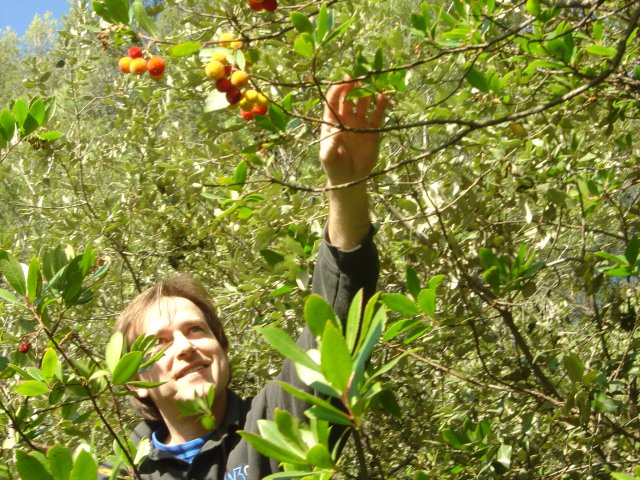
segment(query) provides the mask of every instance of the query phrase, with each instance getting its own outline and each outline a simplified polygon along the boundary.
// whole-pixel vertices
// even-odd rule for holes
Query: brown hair
[[[188,275],[180,274],[161,281],[141,293],[130,302],[118,317],[114,326],[114,331],[121,332],[124,336],[128,346],[131,346],[141,332],[141,324],[148,309],[163,297],[180,297],[190,300],[202,311],[209,327],[222,347],[226,350],[228,349],[228,341],[219,318],[203,284],[196,279]],[[130,400],[135,410],[147,420],[161,420],[162,418],[158,409],[150,398],[141,398],[131,395]]]

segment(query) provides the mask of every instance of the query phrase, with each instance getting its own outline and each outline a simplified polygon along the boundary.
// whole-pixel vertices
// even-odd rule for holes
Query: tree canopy
[[[339,460],[320,447],[330,406],[319,405],[306,426],[317,441],[294,456],[270,449],[289,471],[315,478],[611,478],[640,479],[638,396],[639,153],[636,143],[640,103],[639,4],[621,0],[459,0],[279,1],[275,10],[255,10],[247,0],[76,1],[56,34],[49,17],[34,22],[22,42],[10,30],[0,33],[0,322],[0,430],[4,439],[0,457],[0,478],[95,478],[96,465],[107,460],[129,466],[140,459],[125,439],[136,419],[126,406],[127,384],[144,362],[145,341],[126,353],[110,332],[115,317],[138,291],[172,272],[193,272],[207,285],[230,335],[235,388],[249,396],[278,370],[283,354],[313,368],[315,359],[286,348],[305,317],[323,339],[322,375],[331,389],[347,388],[355,434]],[[314,256],[323,234],[326,187],[317,158],[324,94],[330,84],[359,81],[351,96],[360,101],[382,92],[392,100],[379,162],[368,181],[382,265],[381,292],[363,313],[355,307],[351,315],[369,319],[360,337],[333,328],[323,303],[309,295]],[[144,58],[163,57],[165,66],[160,78],[121,72],[118,63],[136,45]],[[216,81],[234,70],[250,74],[235,100]],[[264,430],[266,443],[285,445],[297,436]],[[250,113],[249,90],[265,97],[267,109]],[[217,59],[232,67],[218,75],[204,69]],[[356,388],[342,384],[345,378],[355,378]]]

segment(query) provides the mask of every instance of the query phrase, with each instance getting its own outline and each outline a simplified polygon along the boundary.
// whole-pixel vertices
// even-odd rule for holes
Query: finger
[[[366,120],[369,107],[371,100],[371,96],[364,97],[360,97],[357,102],[356,113],[359,118],[363,120]]]
[[[380,128],[384,122],[386,109],[389,103],[388,97],[383,94],[378,94],[376,98],[376,105],[373,113],[371,119],[371,123],[374,128]]]
[[[324,122],[339,123],[338,119],[340,99],[342,95],[342,91],[344,87],[343,83],[338,85],[332,85],[329,89],[326,94],[326,100],[324,108],[323,120]]]
[[[339,101],[339,107],[338,111],[340,115],[342,121],[348,123],[352,121],[354,116],[354,102],[351,100],[347,100],[346,98],[351,90],[355,87],[355,83],[350,83],[346,84],[343,84],[343,87]]]

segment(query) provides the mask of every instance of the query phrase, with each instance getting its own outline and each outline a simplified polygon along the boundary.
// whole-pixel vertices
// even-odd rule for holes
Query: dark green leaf
[[[15,121],[14,117],[12,113],[4,108],[0,114],[0,125],[2,128],[7,141],[11,141],[13,137],[15,130]]]
[[[420,291],[420,281],[414,268],[407,266],[405,274],[407,286],[408,290],[414,298],[417,298]]]
[[[31,104],[29,108],[29,115],[34,119],[38,126],[44,125],[45,119],[46,111],[44,102],[40,99],[35,99]]]
[[[27,295],[30,303],[34,303],[36,299],[40,294],[42,287],[42,277],[39,263],[38,258],[34,256],[31,260],[29,265],[27,277]]]
[[[94,11],[105,20],[110,23],[129,25],[129,0],[93,0],[92,3]]]
[[[634,265],[638,259],[638,255],[640,251],[640,240],[636,234],[634,234],[629,241],[625,250],[625,256],[629,263],[629,264]]]
[[[489,92],[489,84],[487,80],[483,74],[473,66],[471,66],[468,71],[466,77],[467,81],[474,87],[481,91],[486,93]]]

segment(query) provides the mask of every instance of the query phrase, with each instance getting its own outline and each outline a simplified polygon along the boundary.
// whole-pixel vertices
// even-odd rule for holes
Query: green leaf
[[[41,370],[43,375],[45,379],[50,379],[54,377],[57,368],[59,363],[58,358],[56,352],[53,348],[49,347],[45,352],[42,359]]]
[[[27,380],[14,387],[15,391],[20,394],[26,396],[37,396],[47,394],[49,393],[49,389],[47,385],[43,382],[36,380]]]
[[[320,371],[318,366],[291,338],[288,334],[279,328],[271,327],[264,327],[258,329],[259,332],[271,346],[279,352],[285,357],[293,361],[313,370]]]
[[[575,382],[580,382],[583,377],[585,368],[583,363],[579,357],[574,353],[564,354],[562,361],[565,368],[571,380]]]
[[[44,102],[40,99],[35,99],[31,104],[29,108],[29,115],[34,119],[38,126],[44,125],[45,120],[46,110]]]
[[[610,413],[615,414],[618,410],[618,404],[603,392],[598,392],[594,394],[594,406],[599,410],[606,413]]]
[[[610,474],[614,480],[635,480],[638,478],[633,475],[621,472],[615,472]]]
[[[304,313],[305,321],[312,333],[316,336],[320,336],[323,334],[327,320],[336,326],[339,324],[331,307],[325,299],[319,295],[315,294],[311,294],[306,301],[304,308]]]
[[[16,450],[16,469],[22,480],[54,480],[54,478],[45,466],[44,462],[35,457],[35,452],[28,454],[20,450]]]
[[[246,181],[248,165],[246,161],[243,160],[239,162],[234,171],[234,182],[242,184]]]
[[[139,351],[133,351],[123,355],[113,370],[112,377],[112,383],[115,385],[121,385],[130,380],[137,372],[142,358],[143,352]]]
[[[636,263],[640,249],[640,240],[636,234],[634,234],[629,241],[625,250],[625,258],[628,260],[629,264],[633,265]]]
[[[415,269],[407,265],[405,274],[407,286],[408,290],[414,298],[418,297],[420,290],[420,281],[418,277]]]
[[[274,104],[271,104],[268,111],[268,115],[271,121],[278,129],[283,131],[286,129],[289,119],[285,112],[278,106]]]
[[[346,325],[346,341],[349,352],[353,351],[355,346],[361,322],[362,314],[363,291],[361,288],[354,297],[349,308]]]
[[[44,132],[38,133],[38,138],[50,142],[54,141],[61,137],[61,135],[62,135],[60,131],[46,131],[48,132]]]
[[[307,16],[299,12],[294,11],[290,15],[290,20],[292,24],[300,34],[305,32],[313,35],[314,30],[313,26],[309,20],[308,20]]]
[[[614,58],[617,53],[617,49],[612,47],[607,47],[600,45],[591,45],[586,48],[587,52],[593,55],[602,56],[608,58]]]
[[[541,9],[540,0],[527,0],[526,5],[526,9],[532,16],[537,17],[541,14]]]
[[[324,39],[329,29],[329,17],[326,3],[323,3],[319,10],[317,20],[317,24],[316,29],[315,38],[317,42],[322,42]]]
[[[325,377],[335,389],[342,393],[347,391],[352,374],[352,361],[350,351],[344,338],[339,330],[331,324],[327,324],[322,338],[321,351],[321,370]]]
[[[308,33],[302,33],[295,39],[294,44],[294,51],[300,55],[307,58],[312,58],[314,51],[314,46],[313,37]]]
[[[105,350],[104,359],[110,372],[112,373],[118,364],[122,355],[124,344],[124,337],[121,332],[116,332],[110,337]]]
[[[301,436],[301,432],[298,423],[298,419],[293,417],[293,415],[287,411],[276,408],[274,412],[274,419],[275,425],[279,434],[282,438],[281,444],[289,446],[291,450],[302,457],[306,449],[306,446]]]
[[[468,71],[466,75],[467,80],[472,86],[485,93],[489,92],[489,84],[487,80],[483,74],[473,66],[471,66]]]
[[[274,443],[256,434],[244,431],[240,431],[239,433],[253,448],[263,455],[278,461],[300,465],[305,463],[305,459],[295,455],[286,448],[276,443]]]
[[[131,7],[132,8],[133,16],[136,22],[143,30],[152,35],[157,37],[158,35],[156,26],[154,22],[151,17],[147,14],[145,7],[142,0],[134,0]]]
[[[22,98],[15,101],[13,108],[13,112],[15,119],[15,121],[19,127],[22,127],[29,113],[28,107],[26,102]]]
[[[16,292],[20,295],[26,295],[26,282],[24,273],[21,265],[19,261],[9,253],[5,251],[0,251],[0,271],[5,277],[7,281]]]
[[[421,290],[418,296],[417,302],[422,312],[431,317],[435,316],[436,308],[436,291],[431,288]]]
[[[371,354],[375,345],[382,335],[387,318],[385,306],[381,306],[376,312],[368,329],[362,333],[365,338],[361,346],[355,355],[354,362],[354,374],[355,380],[352,384],[352,392],[349,394],[355,393],[355,388],[361,384],[364,376],[365,365]]]
[[[18,303],[18,298],[12,293],[4,289],[0,289],[0,299],[2,299],[11,303]]]
[[[443,440],[448,444],[454,448],[461,450],[465,449],[465,446],[461,438],[458,433],[450,429],[444,429],[441,433]]]
[[[389,309],[396,312],[406,315],[416,315],[420,313],[420,310],[416,304],[410,299],[404,295],[396,293],[391,293],[389,294],[383,294],[382,299]]]
[[[31,260],[29,265],[27,277],[27,293],[29,302],[33,304],[38,296],[39,296],[42,288],[42,277],[39,263],[38,258],[34,256]]]
[[[15,132],[15,121],[14,117],[12,113],[4,108],[0,114],[0,125],[3,130],[7,140],[9,142],[11,141]]]
[[[21,128],[20,133],[23,138],[27,136],[36,130],[39,126],[38,122],[29,113],[23,123]]]
[[[69,480],[69,476],[73,465],[73,458],[70,450],[60,445],[54,445],[47,453],[47,457],[49,461],[49,467],[53,477],[57,480]]]
[[[330,412],[336,416],[341,417],[341,421],[337,423],[348,425],[350,425],[348,416],[345,412],[335,407],[331,403],[324,399],[299,389],[285,382],[275,382],[284,390],[295,397],[307,403],[314,405],[323,410]]]
[[[306,459],[309,464],[316,467],[323,468],[332,468],[334,464],[329,451],[325,446],[320,444],[316,444],[307,451]]]
[[[129,25],[129,0],[93,0],[92,5],[95,12],[106,21],[110,23]]]
[[[76,458],[68,480],[88,480],[97,478],[98,472],[98,467],[92,455],[85,450],[81,450]]]
[[[171,57],[184,57],[192,55],[200,50],[201,42],[193,41],[187,41],[175,45],[169,48],[168,53]]]

